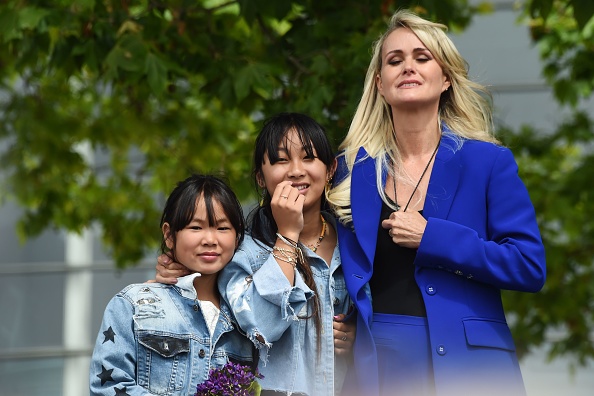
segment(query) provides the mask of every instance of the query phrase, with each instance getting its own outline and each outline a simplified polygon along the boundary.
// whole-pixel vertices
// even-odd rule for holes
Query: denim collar
[[[197,272],[178,278],[177,277],[177,281],[176,285],[179,289],[183,297],[193,299],[197,299],[197,293],[193,283],[195,278],[201,276],[201,274]]]

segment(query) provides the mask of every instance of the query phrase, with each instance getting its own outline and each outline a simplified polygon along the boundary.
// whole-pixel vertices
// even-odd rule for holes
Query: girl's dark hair
[[[253,162],[253,178],[256,186],[262,197],[261,204],[252,210],[248,217],[248,222],[251,236],[256,240],[270,247],[274,246],[277,238],[276,233],[278,228],[273,216],[270,204],[271,197],[266,188],[258,189],[258,179],[262,173],[262,168],[266,155],[271,165],[279,161],[279,147],[288,148],[287,136],[291,131],[295,131],[307,155],[314,157],[314,150],[317,157],[329,168],[333,165],[335,156],[328,138],[323,127],[310,117],[299,113],[280,113],[266,120],[255,142]],[[314,296],[312,300],[313,312],[309,317],[313,317],[318,337],[318,352],[321,340],[320,304],[314,278],[309,263],[297,263],[297,269],[301,274],[304,281],[310,289],[314,291]],[[323,196],[321,209],[325,207],[325,196]]]
[[[312,157],[316,153],[318,158],[329,168],[334,164],[335,155],[329,140],[323,127],[310,117],[299,113],[280,113],[265,121],[261,131],[257,137],[255,142],[252,174],[256,187],[262,198],[261,207],[268,209],[270,218],[274,223],[270,207],[271,196],[266,188],[258,190],[258,179],[261,175],[266,154],[271,164],[275,164],[279,159],[279,147],[287,148],[287,135],[291,130],[295,130],[302,145],[307,155]],[[258,239],[269,242],[273,245],[276,238],[276,223],[273,230],[267,230],[268,235]],[[261,230],[265,231],[267,227],[255,227],[251,230],[253,235]],[[322,196],[322,210],[326,207],[325,196]]]
[[[192,220],[195,214],[197,199],[201,197],[204,201],[207,211],[207,219],[210,226],[216,224],[214,208],[214,203],[219,202],[226,216],[236,232],[237,246],[244,240],[245,224],[241,205],[235,194],[222,178],[212,175],[194,174],[178,183],[167,199],[160,222],[161,229],[164,223],[168,223],[170,227],[170,235],[175,247],[177,232],[185,228]],[[171,254],[175,262],[175,253],[174,249],[169,250],[166,245],[166,239],[164,235],[161,245],[162,253]]]

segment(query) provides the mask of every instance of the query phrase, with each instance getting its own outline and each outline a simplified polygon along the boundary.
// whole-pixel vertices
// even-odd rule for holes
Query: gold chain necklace
[[[320,217],[322,222],[322,229],[320,234],[316,242],[311,244],[304,244],[309,248],[315,253],[321,244],[326,234],[327,230],[327,225],[326,221],[322,215],[320,213]]]
[[[411,201],[414,194],[417,190],[430,165],[432,161],[435,156],[440,144],[440,141],[438,141],[437,145],[432,154],[419,179],[408,200],[403,211],[405,213]],[[394,203],[396,207],[396,211],[399,211],[401,207],[397,202],[396,183],[396,179],[394,176],[393,180],[394,196]]]

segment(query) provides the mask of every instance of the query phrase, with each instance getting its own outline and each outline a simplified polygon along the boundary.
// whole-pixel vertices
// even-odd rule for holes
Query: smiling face
[[[212,207],[214,224],[210,223],[206,205],[202,194],[196,200],[196,209],[193,217],[187,225],[176,233],[174,242],[170,235],[171,229],[169,223],[164,223],[162,227],[163,234],[168,248],[173,250],[175,260],[192,271],[201,273],[203,277],[218,273],[231,259],[237,246],[237,232],[217,199],[212,199]]]
[[[418,106],[429,106],[437,108],[441,94],[451,85],[442,69],[431,53],[415,34],[409,28],[398,28],[387,36],[382,48],[381,68],[376,81],[379,92],[390,106],[397,109],[405,107]]]
[[[301,194],[306,196],[304,211],[311,208],[320,209],[325,186],[331,173],[326,164],[319,159],[316,150],[313,146],[307,151],[295,130],[291,129],[280,143],[277,152],[273,154],[266,152],[261,168],[257,174],[258,186],[266,188],[270,196],[281,181],[291,181],[293,187],[298,189]]]

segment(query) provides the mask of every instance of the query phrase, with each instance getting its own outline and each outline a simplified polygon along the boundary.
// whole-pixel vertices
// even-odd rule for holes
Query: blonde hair
[[[379,194],[386,203],[392,206],[386,198],[382,182],[382,173],[389,172],[394,176],[394,164],[399,170],[401,161],[395,138],[391,109],[378,90],[375,77],[380,73],[382,65],[382,50],[384,42],[391,33],[400,28],[408,28],[413,32],[432,54],[450,83],[450,88],[442,93],[439,104],[438,119],[440,123],[448,127],[459,148],[465,139],[472,139],[498,143],[493,134],[492,121],[491,95],[485,87],[468,79],[468,65],[446,34],[447,26],[426,20],[407,10],[399,10],[392,16],[387,29],[374,44],[372,58],[367,71],[361,100],[358,105],[346,137],[339,148],[349,171],[348,175],[327,192],[327,199],[341,222],[346,225],[352,222],[352,216],[350,204],[351,174],[359,147],[364,147],[369,156],[379,161],[376,171],[377,186]]]

